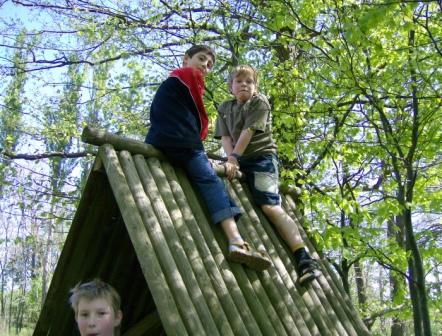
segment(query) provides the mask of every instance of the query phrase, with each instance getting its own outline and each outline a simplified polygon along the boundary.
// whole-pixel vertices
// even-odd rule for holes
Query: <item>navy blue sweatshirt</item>
[[[150,117],[151,125],[145,140],[145,142],[159,148],[164,147],[204,149],[201,137],[202,126],[196,102],[193,98],[189,88],[177,77],[168,77],[160,86],[155,95],[150,108]]]

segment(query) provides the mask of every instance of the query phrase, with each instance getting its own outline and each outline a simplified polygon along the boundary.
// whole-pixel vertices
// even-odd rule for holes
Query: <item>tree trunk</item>
[[[41,289],[42,293],[41,306],[43,306],[46,296],[48,288],[48,277],[50,265],[49,264],[49,259],[52,243],[52,220],[48,222],[46,239],[46,243],[45,244],[46,248],[43,249],[42,272],[42,285]]]
[[[25,301],[24,299],[26,294],[26,290],[25,285],[22,285],[20,292],[21,292],[19,300],[17,307],[17,309],[15,321],[15,332],[18,336],[19,335],[21,330],[23,327],[23,319],[25,308]]]
[[[8,245],[9,235],[8,237],[9,230],[7,226],[5,229],[5,238],[4,236],[5,242],[5,251],[3,259],[1,263],[1,283],[0,304],[0,314],[2,319],[6,318],[5,317],[6,298],[5,294],[5,290],[6,286],[5,281],[7,281],[6,276],[6,272],[5,270],[9,256],[8,253],[9,252]]]
[[[346,293],[350,296],[351,294],[350,290],[349,273],[349,268],[347,259],[343,258],[342,262],[341,263],[341,274],[343,286]]]
[[[362,313],[363,318],[367,316],[367,302],[366,289],[364,281],[364,278],[361,265],[360,265],[359,261],[355,261],[354,266],[355,274],[355,278],[357,291],[358,303]]]
[[[408,258],[408,284],[413,311],[414,335],[417,336],[422,336],[422,310],[420,304],[419,293],[416,286],[415,277],[415,273],[414,256],[412,252]],[[411,248],[410,243],[410,235],[409,228],[407,228],[405,217],[406,217],[404,213],[403,215],[397,217],[396,222],[397,225],[404,228],[405,238],[404,246],[406,251],[409,252]],[[405,204],[404,189],[400,187],[397,198],[399,203],[405,208]],[[411,233],[414,239],[414,234],[412,231]]]
[[[422,260],[419,249],[416,242],[413,230],[411,216],[411,212],[408,208],[405,212],[405,218],[406,240],[407,251],[411,251],[411,255],[409,259],[409,266],[410,278],[409,280],[410,294],[413,289],[414,295],[414,300],[412,295],[413,306],[413,310],[416,315],[415,322],[415,331],[416,335],[431,336],[431,326],[428,307],[425,279],[425,275]]]
[[[342,260],[340,265],[342,282],[345,291],[350,297],[351,295],[350,289],[349,274],[349,270],[350,268],[348,259],[344,257],[344,253],[342,253]],[[346,216],[344,211],[340,211],[340,227],[342,231],[346,226]],[[348,245],[346,240],[344,236],[342,237],[343,241],[343,247],[344,249],[348,248]],[[341,192],[342,194],[342,189]]]
[[[401,248],[405,248],[404,237],[404,232],[403,221],[400,217],[396,217],[394,221],[392,220],[388,221],[388,237],[395,239],[397,243]],[[395,271],[389,271],[389,279],[391,291],[391,301],[403,300],[405,298],[398,298],[399,293],[401,293],[401,289],[405,286],[405,279],[399,278]],[[392,322],[391,331],[391,336],[404,336],[406,332],[405,328],[405,324],[403,320],[397,317],[394,317]]]
[[[417,173],[413,165],[414,154],[418,144],[420,129],[420,120],[418,96],[417,90],[419,85],[416,73],[414,48],[415,42],[415,31],[410,29],[409,36],[409,65],[411,81],[412,105],[412,114],[413,126],[411,136],[411,144],[404,161],[407,174],[406,179],[404,200],[401,204],[404,208],[404,217],[406,244],[407,251],[412,252],[409,261],[409,269],[410,273],[409,286],[416,294],[413,307],[414,313],[418,315],[415,319],[415,331],[419,331],[419,335],[431,336],[431,327],[425,282],[425,275],[423,267],[422,258],[416,241],[412,223],[412,213],[409,204],[412,204],[413,198],[414,185],[417,177]]]
[[[14,287],[13,282],[11,288],[11,289],[9,297],[9,301],[8,306],[9,306],[8,317],[8,332],[11,332],[12,328],[12,324],[11,326],[12,321],[13,303],[13,299]]]

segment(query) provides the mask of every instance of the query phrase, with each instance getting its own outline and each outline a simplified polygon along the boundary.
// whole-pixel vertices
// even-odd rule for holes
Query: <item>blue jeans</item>
[[[225,186],[212,167],[205,152],[202,150],[183,148],[173,148],[167,147],[165,148],[159,148],[168,159],[172,165],[181,167],[185,170],[188,177],[192,184],[198,191],[204,200],[208,209],[212,222],[216,224],[227,218],[233,218],[236,220],[240,217],[241,211],[227,193]]]

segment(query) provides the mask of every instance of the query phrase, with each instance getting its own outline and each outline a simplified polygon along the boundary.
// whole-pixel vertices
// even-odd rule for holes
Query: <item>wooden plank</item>
[[[330,298],[329,300],[335,307],[335,309],[339,311],[339,315],[342,316],[343,321],[347,330],[352,333],[351,329],[354,329],[357,335],[366,336],[370,335],[370,333],[355,309],[350,299],[336,275],[331,268],[327,260],[320,259],[318,253],[313,255],[317,258],[320,264],[325,278],[328,282],[321,281],[322,287],[326,295]],[[295,210],[296,206],[294,200],[289,194],[283,199],[289,208],[292,216],[296,216]],[[312,251],[314,251],[314,247],[309,240],[302,226],[299,226],[300,232],[308,247]],[[343,317],[344,312],[348,316],[348,320]]]
[[[240,291],[240,295],[244,297],[263,334],[266,335],[285,335],[287,334],[281,322],[276,316],[277,315],[272,306],[268,304],[268,298],[266,293],[260,284],[255,271],[249,269],[245,266],[235,263],[229,263],[230,268],[238,284]],[[225,240],[224,234],[220,231],[216,230],[214,233],[218,242],[221,243]],[[243,232],[240,233],[249,241]],[[226,272],[226,276],[230,276],[230,272]],[[227,247],[223,253],[227,254]],[[222,272],[226,271],[224,268]]]
[[[104,130],[86,126],[83,130],[81,139],[85,142],[94,145],[100,146],[105,144],[109,144],[113,146],[117,151],[123,150],[127,150],[134,154],[139,154],[143,155],[147,157],[158,157],[164,159],[164,157],[161,152],[151,145],[140,141],[124,137],[108,132]]]
[[[197,335],[204,333],[204,328],[201,320],[194,303],[183,278],[182,273],[178,272],[178,261],[174,259],[173,249],[177,248],[177,244],[173,245],[167,240],[160,224],[163,220],[154,211],[152,201],[160,196],[158,189],[154,190],[144,190],[143,182],[146,178],[144,174],[151,174],[147,171],[140,175],[135,166],[131,154],[123,150],[120,154],[120,161],[128,179],[130,188],[135,200],[140,214],[152,243],[153,251],[157,256],[169,288],[174,297],[174,302],[189,333]],[[160,316],[168,311],[159,310]],[[152,295],[156,294],[152,291]]]
[[[357,336],[357,335],[352,325],[348,323],[349,321],[347,316],[341,314],[343,309],[339,309],[339,301],[335,296],[327,297],[322,289],[320,283],[320,279],[325,279],[322,275],[320,278],[315,280],[311,282],[309,290],[311,295],[315,295],[318,299],[324,309],[324,313],[327,315],[338,334],[344,336]]]
[[[292,254],[288,247],[276,233],[276,229],[270,224],[261,211],[248,213],[253,218],[258,214],[259,222],[253,224],[259,232],[262,227],[270,238],[270,242],[264,241],[266,248],[271,255],[277,254],[273,259],[275,269],[277,273],[282,279],[294,302],[296,302],[296,309],[290,309],[294,320],[300,330],[305,330],[307,324],[309,332],[315,335],[324,335],[331,332],[325,321],[320,314],[314,313],[316,310],[314,302],[309,295],[304,295],[304,299],[301,295],[305,292],[305,288],[300,287],[296,282],[297,274],[294,267],[294,263]],[[246,195],[244,203],[247,204],[252,197],[248,188],[244,183],[242,185]],[[284,285],[277,287],[283,291]],[[295,311],[298,310],[302,317],[300,317]],[[264,233],[260,233],[260,236],[265,237]],[[232,185],[237,186],[236,182]],[[301,322],[304,320],[305,324]]]
[[[102,160],[112,188],[130,237],[138,257],[143,272],[150,287],[155,301],[159,311],[164,312],[161,316],[166,331],[168,335],[187,335],[187,331],[183,324],[170,291],[168,287],[154,250],[151,240],[146,231],[145,227],[118,160],[117,155],[114,149],[111,145],[106,144],[100,147],[99,154]]]
[[[202,208],[196,209],[199,204],[197,199],[188,200],[185,195],[174,169],[169,163],[163,161],[162,167],[178,207],[180,210],[186,225],[192,237],[192,241],[197,248],[203,264],[201,266],[204,270],[209,281],[211,281],[210,287],[215,295],[216,305],[211,310],[217,310],[225,316],[216,318],[215,319],[218,325],[221,321],[218,320],[222,318],[222,322],[230,324],[235,336],[245,335],[249,335],[246,326],[239,313],[219,271],[218,266],[210,250],[206,239],[201,231],[201,227],[205,227],[211,229],[210,224],[206,218],[200,218],[197,222],[195,218],[195,212],[202,212]],[[204,292],[206,286],[203,284],[199,284]],[[188,205],[193,201],[192,206],[194,210]],[[224,336],[223,328],[219,328]],[[216,250],[220,251],[218,246]],[[213,236],[211,241],[214,242]]]
[[[240,313],[251,312],[250,315],[246,314],[242,314],[243,319],[250,322],[251,327],[253,322],[248,320],[251,316],[258,325],[259,333],[266,335],[275,335],[275,330],[260,302],[256,298],[256,294],[252,286],[243,266],[235,263],[228,263],[225,257],[227,248],[226,239],[220,228],[214,228],[208,231],[204,225],[201,228],[207,242],[212,242],[214,237],[219,242],[215,245],[221,246],[225,246],[224,251],[216,251],[212,250],[215,246],[209,245],[217,262],[221,263],[220,270],[225,282]],[[184,172],[179,169],[177,175],[186,197],[191,205],[195,204],[199,206],[202,201],[192,201],[198,198],[194,192],[192,187]],[[192,210],[198,223],[199,219],[207,221],[208,216],[201,216],[203,212]],[[249,328],[249,334],[254,335]]]
[[[269,272],[273,271],[272,265],[268,270],[261,272],[252,272],[247,269],[247,274],[256,296],[266,313],[267,317],[271,323],[275,332],[279,335],[293,335],[297,333],[295,325],[289,314],[287,314],[287,310],[282,301],[271,295],[277,295],[274,289],[274,285],[267,281],[262,282],[261,279],[269,278]],[[246,211],[238,222],[238,227],[243,238],[255,249],[265,249],[262,240],[257,232],[255,227],[251,224],[250,219]],[[238,195],[233,187],[233,184],[239,185],[239,181],[233,181],[233,183],[227,183],[227,187],[230,195],[237,205],[244,211],[243,203],[241,200],[245,195]],[[268,283],[269,287],[264,286]]]
[[[194,240],[189,229],[186,224],[183,217],[182,208],[178,206],[162,167],[157,159],[149,159],[147,162],[153,177],[162,195],[163,203],[159,201],[157,210],[166,213],[170,214],[171,221],[166,224],[174,228],[185,253],[191,269],[194,271],[195,279],[197,283],[198,289],[202,293],[212,318],[215,323],[220,334],[233,336],[233,332],[216,294],[215,290],[212,285],[210,278],[204,266],[201,255],[198,250],[197,246],[199,242]],[[140,164],[143,159],[140,157]],[[209,321],[203,320],[205,323]]]
[[[258,274],[263,286],[267,292],[287,332],[292,335],[296,335],[309,336],[310,332],[298,311],[297,306],[281,278],[277,269],[277,265],[273,264],[268,270],[269,271]],[[263,246],[274,262],[279,259],[279,253],[287,254],[286,250],[282,248],[278,251],[270,238],[270,234],[275,236],[273,229],[266,231],[263,225],[269,224],[266,218],[258,216],[257,212],[251,203],[251,199],[244,188],[238,181],[234,181],[231,185],[247,216],[241,219],[241,226],[249,228],[253,228],[256,232],[260,240],[259,244]],[[277,241],[280,239],[273,239]]]
[[[320,293],[320,297],[312,290],[310,285],[306,287],[302,287],[296,284],[297,290],[301,295],[303,300],[318,328],[321,334],[339,335],[343,329],[341,323],[335,319],[336,315],[332,309],[324,309],[323,304],[329,307],[329,303],[325,301],[321,302],[320,298],[324,298],[323,293]],[[301,235],[305,243],[313,255],[316,253],[302,229],[298,226]],[[286,264],[287,269],[290,267],[294,279],[297,279],[297,275],[292,265]],[[285,207],[285,211],[293,218],[293,213]],[[317,253],[315,258],[318,258]]]
[[[325,279],[328,275],[323,266],[321,268],[322,274],[318,279],[314,280],[308,288],[309,295],[315,304],[319,305],[316,310],[323,316],[322,319],[326,325],[328,331],[332,333],[332,331],[338,335],[354,335],[354,329],[352,325],[348,323],[348,319],[342,312],[342,302],[340,302],[339,298],[327,291],[329,285]],[[320,266],[322,265],[322,261],[319,257],[307,236],[301,225],[297,226],[305,243],[313,256],[317,259]],[[293,209],[294,209],[296,204],[292,203],[292,207],[286,205],[286,212],[294,218],[297,218],[297,216]],[[315,318],[319,315],[312,313]],[[290,196],[286,196],[285,203]],[[320,283],[324,284],[324,287],[320,286]],[[342,320],[338,318],[338,316],[342,317]],[[327,295],[328,292],[331,295]]]
[[[219,335],[219,332],[194,272],[198,270],[198,256],[192,257],[192,264],[191,264],[184,248],[185,245],[190,255],[196,252],[195,246],[193,242],[188,240],[190,234],[186,231],[181,238],[179,237],[170,215],[179,216],[180,212],[176,204],[172,204],[173,198],[171,194],[170,187],[167,191],[167,181],[163,175],[162,179],[155,175],[160,174],[159,169],[159,165],[150,165],[151,161],[159,161],[154,158],[149,158],[149,166],[143,158],[137,156],[136,167],[146,194],[149,195],[153,211],[156,215],[157,221],[154,225],[157,232],[162,234],[157,236],[159,249],[169,246],[170,252],[169,259],[174,260],[175,267],[179,272],[183,287],[187,291],[199,318],[203,323],[204,328],[200,330],[194,329],[192,333],[202,332],[205,330],[206,334],[211,335]],[[166,207],[165,202],[169,204],[170,212]],[[191,307],[186,307],[188,312]]]
[[[162,324],[161,320],[157,311],[156,310],[144,317],[141,321],[134,325],[128,330],[124,332],[122,336],[155,336],[159,334],[162,330]]]
[[[203,202],[195,193],[184,171],[180,169],[175,170],[178,181],[191,208],[191,212],[194,219],[203,236],[203,240],[207,243],[210,253],[216,264],[219,275],[213,278],[223,287],[223,291],[227,290],[228,294],[232,300],[222,293],[223,300],[223,306],[228,316],[239,312],[239,316],[244,324],[245,328],[250,335],[262,335],[258,324],[256,318],[249,308],[247,302],[242,294],[237,281],[231,270],[230,265],[227,261],[223,252],[215,236],[215,232],[219,233],[218,238],[221,234],[221,229],[211,224],[207,225],[199,225],[199,223],[204,223],[209,221],[208,217],[205,213]],[[235,324],[239,322],[233,323],[234,319],[229,319],[232,324],[233,329],[235,333],[241,334],[242,327],[236,327]],[[225,237],[222,237],[221,245],[226,245]]]
[[[271,242],[264,242],[267,250],[271,255],[275,272],[270,272],[272,279],[276,284],[284,299],[301,335],[325,335],[327,331],[326,327],[320,332],[317,325],[312,317],[308,308],[301,296],[298,289],[299,285],[296,283],[297,275],[294,266],[294,262],[292,253],[277,232],[277,231],[261,211],[256,211],[254,215],[258,216],[260,224],[267,234]],[[322,323],[322,319],[320,319],[320,326]]]

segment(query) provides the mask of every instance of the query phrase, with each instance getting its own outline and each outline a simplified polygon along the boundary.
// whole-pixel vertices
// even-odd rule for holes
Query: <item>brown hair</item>
[[[184,53],[190,57],[192,57],[199,52],[205,52],[211,56],[214,64],[215,62],[216,56],[214,50],[211,48],[205,45],[194,45]]]
[[[229,74],[228,78],[228,82],[229,88],[231,88],[233,81],[237,76],[244,75],[248,74],[251,75],[255,83],[256,87],[257,90],[258,86],[258,76],[257,72],[252,66],[248,65],[236,65]]]

